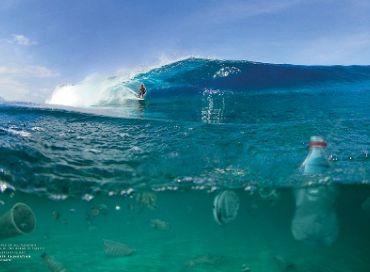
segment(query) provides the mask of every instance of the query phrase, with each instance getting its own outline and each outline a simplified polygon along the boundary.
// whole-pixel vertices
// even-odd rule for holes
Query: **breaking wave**
[[[370,81],[370,66],[312,66],[277,64],[271,64],[243,61],[216,60],[195,58],[189,58],[178,61],[144,72],[106,77],[95,74],[87,77],[78,84],[58,86],[46,103],[51,104],[78,107],[105,106],[122,106],[129,100],[133,100],[140,83],[144,83],[148,88],[150,96],[193,94],[202,92],[206,89],[228,90],[246,92],[263,92],[269,90],[291,89],[295,88],[304,89],[320,86],[324,88],[338,88],[339,85],[365,82]],[[173,90],[177,93],[168,93]]]

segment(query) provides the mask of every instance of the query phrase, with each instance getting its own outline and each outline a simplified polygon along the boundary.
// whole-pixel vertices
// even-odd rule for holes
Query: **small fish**
[[[106,256],[113,257],[121,257],[130,256],[134,254],[135,252],[135,250],[126,245],[115,241],[107,240],[103,240],[104,244],[104,251],[106,255]]]

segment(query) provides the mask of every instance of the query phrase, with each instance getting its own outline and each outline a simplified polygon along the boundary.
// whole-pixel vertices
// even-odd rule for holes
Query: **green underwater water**
[[[339,235],[332,245],[313,244],[295,240],[292,234],[291,227],[295,207],[292,189],[284,188],[269,189],[250,191],[240,190],[236,192],[240,199],[240,206],[237,218],[228,224],[218,225],[212,215],[213,199],[218,192],[194,191],[139,192],[129,197],[118,196],[106,197],[96,197],[89,201],[74,199],[59,201],[20,193],[2,194],[1,199],[5,204],[1,206],[0,213],[5,213],[16,201],[28,204],[34,212],[37,220],[36,228],[33,233],[1,240],[0,243],[25,243],[36,244],[40,248],[30,252],[31,258],[26,260],[16,260],[0,263],[0,271],[64,271],[62,270],[50,270],[40,255],[44,252],[51,256],[68,271],[198,271],[242,271],[248,267],[252,271],[370,271],[369,255],[370,249],[370,207],[363,205],[370,196],[370,188],[366,186],[356,186],[341,186],[337,188],[335,211],[338,217]],[[135,250],[132,256],[114,257],[106,256],[103,244],[105,239],[122,243]],[[163,228],[153,226],[152,220],[159,220],[165,223]],[[151,196],[152,201],[145,202],[142,194]]]

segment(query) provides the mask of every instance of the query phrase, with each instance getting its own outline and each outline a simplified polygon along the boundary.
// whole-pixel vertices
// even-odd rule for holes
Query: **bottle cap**
[[[315,147],[326,148],[327,144],[323,138],[324,137],[318,136],[311,136],[310,139],[309,147],[311,148]]]

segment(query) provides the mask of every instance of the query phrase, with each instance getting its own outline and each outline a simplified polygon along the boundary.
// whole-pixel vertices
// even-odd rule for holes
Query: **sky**
[[[326,65],[339,64],[347,65],[354,64],[370,65],[370,0],[364,0],[190,0],[184,1],[168,0],[0,0],[0,97],[10,100],[44,102],[58,85],[76,83],[93,74],[114,75],[120,71],[149,66],[183,57],[190,56],[225,59],[239,59],[271,63],[312,64]]]

